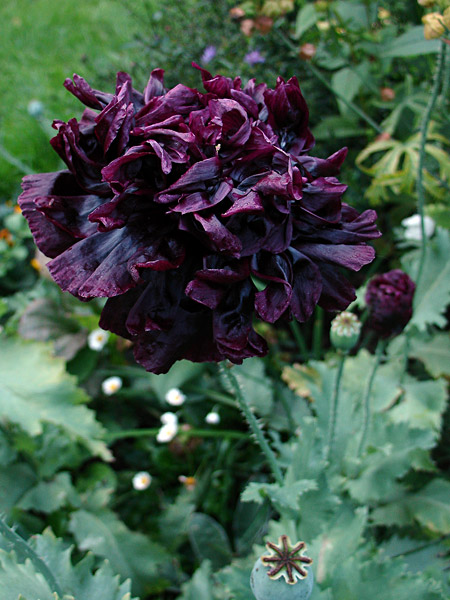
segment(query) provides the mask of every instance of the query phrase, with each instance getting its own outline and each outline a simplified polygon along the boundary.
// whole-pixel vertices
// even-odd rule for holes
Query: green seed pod
[[[330,336],[330,340],[334,348],[343,351],[348,351],[352,349],[358,341],[361,329],[361,323],[357,317],[357,316],[350,312],[345,311],[336,316],[331,325]]]
[[[278,546],[270,542],[265,545],[272,554],[260,557],[256,562],[251,573],[250,584],[256,600],[308,600],[311,594],[313,586],[313,572],[305,566],[312,564],[312,559],[303,555],[306,549],[305,542],[300,542],[292,545],[288,536],[284,535],[278,539]]]

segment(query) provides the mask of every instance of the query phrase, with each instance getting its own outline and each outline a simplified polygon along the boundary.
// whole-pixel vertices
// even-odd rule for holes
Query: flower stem
[[[424,212],[425,204],[425,195],[423,182],[425,158],[426,154],[425,149],[429,125],[434,108],[438,97],[444,71],[446,48],[446,44],[441,42],[440,50],[437,58],[431,93],[422,121],[420,131],[420,139],[418,169],[416,182],[417,204],[417,212],[420,217],[421,241],[420,257],[415,279],[416,291],[419,287],[423,272],[427,249],[427,237],[425,231],[425,216]],[[400,383],[402,383],[405,376],[408,364],[408,358],[410,346],[410,328],[405,333],[405,344],[403,356],[404,367]]]
[[[367,441],[367,437],[370,427],[370,418],[371,414],[370,407],[370,400],[374,379],[382,358],[386,345],[386,341],[379,341],[376,349],[375,360],[368,381],[365,391],[363,402],[363,427],[357,453],[358,456],[360,456],[365,447]]]
[[[323,310],[320,306],[316,306],[315,317],[313,329],[313,355],[316,360],[320,360],[322,352],[322,346],[323,324]]]
[[[237,402],[246,419],[249,426],[267,460],[268,464],[277,483],[281,486],[283,485],[283,476],[280,467],[272,450],[269,445],[259,424],[256,418],[246,400],[238,380],[230,368],[225,367],[222,363],[220,366],[220,372],[233,390]]]
[[[8,163],[27,175],[32,174],[33,170],[27,165],[17,158],[10,154],[8,150],[0,143],[0,156]]]
[[[433,84],[431,94],[422,121],[420,131],[420,143],[419,152],[418,171],[416,183],[417,203],[417,212],[420,216],[421,236],[421,251],[419,263],[416,276],[416,288],[418,288],[422,275],[426,255],[427,243],[427,237],[425,233],[425,221],[424,216],[425,197],[423,181],[425,158],[425,149],[427,138],[428,129],[434,107],[436,103],[441,85],[443,71],[445,60],[445,43],[441,42],[440,50],[437,59],[435,72],[433,78]]]
[[[63,598],[64,594],[54,575],[47,565],[29,545],[26,541],[7,525],[4,519],[0,518],[0,533],[7,541],[11,543],[13,548],[18,556],[24,557],[32,562],[37,570],[42,574],[52,592],[56,592],[59,598]]]
[[[219,430],[199,429],[193,428],[185,431],[181,430],[179,434],[184,436],[191,437],[239,439],[248,439],[248,434],[242,432],[226,430]],[[139,429],[122,430],[115,432],[107,432],[104,437],[105,441],[110,442],[120,439],[127,438],[156,437],[161,428],[143,428]]]
[[[328,437],[326,449],[326,454],[325,456],[327,462],[332,452],[334,443],[336,426],[337,415],[339,399],[340,386],[346,355],[343,351],[340,355],[338,370],[335,381],[330,409],[329,424]]]

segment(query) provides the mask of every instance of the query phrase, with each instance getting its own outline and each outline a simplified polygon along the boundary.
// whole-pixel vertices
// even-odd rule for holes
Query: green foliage
[[[414,313],[410,322],[409,327],[415,326],[422,331],[429,325],[434,325],[445,328],[446,320],[443,314],[450,300],[450,264],[448,260],[450,253],[450,232],[439,228],[435,236],[427,245],[426,253],[422,276],[414,297]],[[420,253],[416,250],[405,255],[403,261],[404,270],[411,276],[416,276]]]
[[[65,371],[65,366],[62,361],[52,357],[46,347],[42,345],[25,343],[17,339],[3,337],[0,346],[0,409],[4,417],[9,421],[17,424],[25,431],[32,435],[39,435],[43,430],[43,422],[52,423],[62,428],[68,436],[83,442],[90,451],[106,459],[110,459],[110,454],[105,445],[100,439],[103,433],[101,425],[95,420],[94,413],[83,405],[88,399],[85,393],[75,385],[74,380]]]
[[[173,569],[170,564],[170,557],[161,546],[151,541],[143,534],[129,530],[126,526],[112,511],[104,510],[93,513],[83,510],[79,510],[72,513],[69,528],[75,538],[80,549],[92,551],[95,555],[108,560],[113,570],[124,578],[131,578],[134,592],[140,595],[149,590],[156,591],[174,576]]]
[[[129,581],[120,584],[119,579],[112,571],[106,560],[99,568],[96,568],[93,555],[88,555],[74,566],[71,559],[73,549],[67,547],[61,539],[57,539],[48,529],[41,535],[35,536],[26,543],[22,542],[26,550],[20,555],[20,538],[11,536],[12,551],[0,550],[0,584],[4,600],[16,600],[20,597],[43,600],[94,600],[132,600]],[[56,591],[54,584],[63,592],[63,597],[52,593]],[[19,545],[19,553],[15,547]],[[39,570],[40,563],[44,567]]]

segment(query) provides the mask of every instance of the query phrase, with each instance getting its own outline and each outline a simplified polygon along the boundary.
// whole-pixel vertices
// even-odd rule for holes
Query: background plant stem
[[[337,414],[339,399],[340,385],[345,361],[346,353],[341,352],[339,359],[338,371],[336,377],[333,391],[333,395],[330,407],[329,427],[325,458],[328,462],[334,443]]]
[[[363,427],[357,453],[360,457],[366,445],[367,437],[370,427],[370,418],[371,414],[370,407],[370,399],[374,380],[386,346],[386,341],[380,340],[376,348],[375,359],[367,384],[363,400]]]

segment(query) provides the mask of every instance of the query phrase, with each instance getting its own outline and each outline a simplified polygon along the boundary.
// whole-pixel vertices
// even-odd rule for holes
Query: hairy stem
[[[432,91],[422,121],[420,131],[420,143],[419,152],[418,171],[416,183],[417,203],[417,211],[420,217],[421,227],[421,251],[418,269],[416,276],[416,289],[419,285],[423,271],[426,254],[427,240],[425,232],[425,222],[424,218],[425,196],[423,181],[425,157],[426,155],[425,149],[429,125],[431,118],[439,93],[441,86],[443,71],[445,60],[445,43],[441,42],[440,50],[437,59],[435,72],[433,78]]]
[[[363,400],[363,427],[357,453],[360,457],[367,443],[367,436],[369,432],[371,416],[370,403],[370,399],[374,380],[383,355],[386,344],[386,341],[379,341],[376,349],[375,360],[367,384]]]
[[[325,457],[328,462],[333,448],[335,437],[336,424],[339,399],[340,386],[342,377],[346,354],[347,353],[341,353],[339,361],[338,371],[335,380],[332,399],[330,409],[329,424],[328,437]]]
[[[420,131],[420,139],[418,169],[416,182],[417,204],[417,212],[420,217],[421,241],[420,257],[415,279],[416,291],[419,287],[423,272],[427,249],[427,237],[425,231],[425,194],[423,181],[424,171],[424,166],[426,154],[425,149],[427,138],[428,130],[432,114],[435,107],[441,85],[444,69],[446,49],[445,43],[441,42],[440,50],[437,58],[430,97],[422,120]],[[410,328],[406,333],[405,345],[403,357],[404,366],[400,383],[403,382],[406,372],[408,364],[408,358],[410,346]]]
[[[62,599],[64,594],[55,577],[47,565],[29,545],[26,541],[7,525],[4,519],[0,518],[0,533],[7,541],[11,543],[13,548],[18,555],[26,557],[33,563],[35,567],[43,576],[47,582],[50,589],[58,595]]]
[[[238,380],[230,368],[225,367],[222,363],[220,366],[221,373],[228,383],[233,391],[237,402],[246,419],[249,426],[267,460],[270,469],[277,483],[281,486],[283,485],[283,476],[280,467],[272,450],[269,445],[259,424],[256,418],[246,400],[243,392]]]

